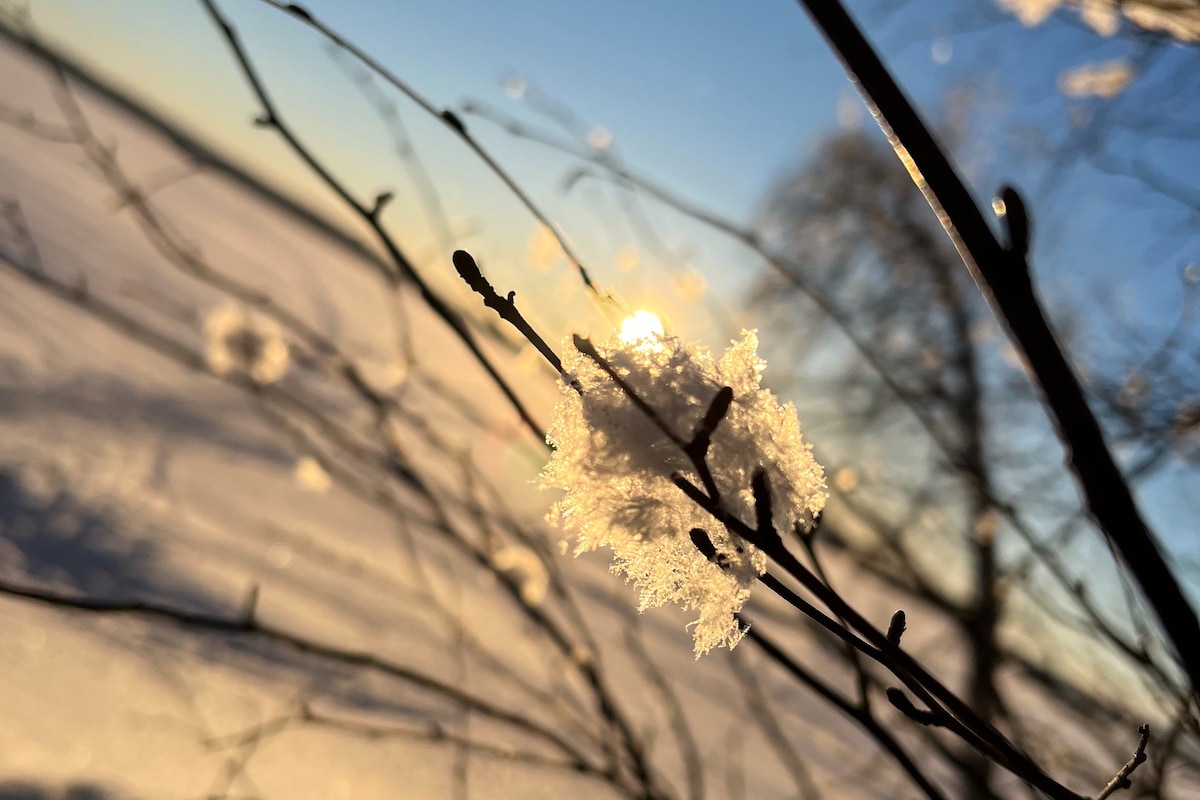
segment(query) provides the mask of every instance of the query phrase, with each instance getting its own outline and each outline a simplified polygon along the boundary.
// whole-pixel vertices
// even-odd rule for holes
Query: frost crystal
[[[689,459],[591,358],[581,354],[569,340],[562,349],[565,369],[581,391],[563,384],[548,438],[557,449],[540,477],[541,487],[566,490],[548,518],[576,537],[575,555],[605,546],[613,551],[613,571],[622,572],[641,589],[640,611],[672,601],[700,614],[692,624],[697,657],[718,645],[734,646],[743,634],[733,616],[742,608],[756,579],[767,567],[764,553],[726,530],[671,482],[674,472],[702,485]],[[802,439],[794,406],[782,403],[759,383],[764,363],[757,355],[757,337],[751,330],[717,359],[707,348],[655,332],[612,338],[595,349],[680,440],[688,441],[721,387],[732,388],[733,404],[713,434],[707,460],[724,508],[752,526],[755,519],[751,477],[761,466],[766,472],[771,487],[773,519],[783,533],[798,525],[808,530],[827,498],[823,471]],[[694,528],[706,530],[724,566],[718,567],[697,550],[688,533]]]

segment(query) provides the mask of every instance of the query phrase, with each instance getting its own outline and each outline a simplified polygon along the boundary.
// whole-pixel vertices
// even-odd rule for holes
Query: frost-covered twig
[[[718,360],[706,349],[665,336],[627,342],[615,340],[598,345],[576,336],[563,365],[581,390],[563,389],[550,437],[557,449],[543,473],[542,486],[565,489],[552,514],[579,538],[576,553],[601,547],[613,549],[616,565],[641,588],[643,608],[672,601],[701,613],[694,629],[697,655],[719,644],[733,645],[742,635],[732,615],[740,609],[765,565],[764,555],[730,530],[713,532],[712,543],[722,565],[715,567],[697,552],[685,532],[706,525],[706,513],[676,490],[676,476],[683,472],[695,475],[713,504],[753,513],[754,498],[744,488],[748,477],[761,467],[772,472],[780,514],[807,528],[824,505],[824,475],[804,443],[793,406],[780,404],[760,383],[761,364],[754,335],[748,332]],[[684,439],[675,426],[692,428],[692,438]]]
[[[734,543],[717,548],[703,527],[691,527],[692,541],[703,550],[706,558],[728,572],[742,550],[739,540],[771,558],[865,639],[860,639],[760,569],[758,578],[802,611],[848,644],[887,667],[924,701],[943,723],[974,748],[1053,797],[1069,800],[1078,800],[1079,796],[1055,781],[1034,762],[902,650],[803,565],[784,546],[774,526],[771,514],[769,479],[761,466],[751,472],[756,526],[749,525],[714,496],[698,488],[676,471],[671,481],[698,506],[713,516],[726,530]],[[687,444],[672,431],[663,414],[646,401],[621,373],[629,369],[617,369],[589,343],[578,340],[579,350],[599,365],[638,411],[644,414],[682,451]],[[676,595],[691,599],[684,602],[697,602],[690,593]],[[610,438],[613,428],[606,427],[601,434]],[[670,398],[659,390],[655,400]],[[593,457],[604,458],[606,453],[594,453]],[[611,453],[608,458],[619,457],[619,453]]]
[[[704,351],[693,352],[666,336],[606,346],[604,354],[587,339],[575,336],[575,350],[593,364],[591,374],[579,371],[585,362],[573,360],[564,366],[572,388],[565,389],[551,438],[558,447],[547,470],[547,484],[568,490],[556,513],[580,534],[582,548],[612,547],[619,566],[643,589],[643,606],[671,599],[702,611],[696,632],[698,654],[719,642],[735,643],[745,633],[734,617],[749,594],[743,581],[755,577],[846,643],[889,669],[930,708],[930,713],[974,748],[1054,797],[1075,800],[1080,797],[1059,784],[900,648],[896,632],[882,633],[787,551],[775,527],[770,470],[777,470],[781,454],[744,435],[747,430],[773,439],[775,425],[795,415],[770,411],[760,420],[745,419],[746,407],[762,402],[756,367],[751,380],[740,379],[749,399],[729,386],[708,389],[719,379],[738,377],[748,353],[732,349],[716,372]],[[801,531],[821,507],[797,488],[806,480],[801,473],[774,474],[783,482],[781,507],[789,515],[804,512],[793,522]],[[715,542],[705,526],[683,523],[692,517],[658,492],[653,483],[665,479],[725,527],[720,542]],[[823,613],[764,571],[761,554],[769,556],[845,622]],[[678,529],[690,530],[689,541],[719,572],[698,572],[679,548]],[[686,417],[699,401],[708,404],[691,440],[680,437],[670,420]],[[721,441],[714,471],[708,456],[714,431],[727,432],[734,438]],[[682,456],[682,464],[701,480],[703,491],[681,474],[671,450]],[[753,527],[726,506],[731,501],[755,518]],[[718,428],[733,405],[742,416]],[[798,442],[798,429],[784,432],[779,442]],[[796,460],[795,449],[782,458]]]
[[[535,128],[482,103],[475,101],[462,105],[461,112],[493,123],[514,137],[537,143],[591,165],[573,170],[570,178],[586,177],[607,180],[640,196],[644,195],[681,214],[734,239],[762,257],[767,264],[825,313],[880,379],[884,388],[902,403],[927,434],[951,468],[962,470],[958,439],[942,431],[938,416],[921,395],[911,390],[891,366],[879,345],[853,327],[853,310],[841,306],[834,296],[809,277],[802,263],[767,246],[752,229],[705,208],[637,172],[608,152],[591,150]],[[1176,685],[1171,667],[1151,654],[1140,651],[1133,639],[1120,633],[1112,621],[1091,601],[1081,603],[1081,609],[1099,634],[1131,658],[1136,668],[1150,670],[1159,686],[1173,697],[1185,696]],[[1005,500],[997,490],[985,486],[989,493],[982,499],[1037,553],[1052,560],[1058,557],[1042,543],[1028,519],[1029,509]],[[909,571],[909,577],[918,582],[917,592],[962,620],[964,611],[960,603],[912,570],[914,565],[911,557],[896,551],[900,568]],[[1061,564],[1046,562],[1054,580],[1070,593],[1077,582]],[[880,531],[900,531],[904,527],[884,520],[870,523]],[[1028,234],[1012,237],[1017,250],[1028,244]],[[891,547],[896,540],[881,534],[884,545]],[[878,571],[880,566],[874,562],[867,565]],[[1019,653],[1005,653],[1023,661]],[[919,234],[917,225],[906,230]],[[1129,472],[1130,480],[1137,473],[1136,469]],[[856,510],[869,515],[865,507]]]

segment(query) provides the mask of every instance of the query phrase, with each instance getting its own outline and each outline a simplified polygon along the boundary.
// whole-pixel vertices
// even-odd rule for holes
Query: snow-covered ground
[[[0,798],[71,797],[469,798],[613,797],[638,784],[628,747],[643,753],[656,782],[676,796],[784,798],[816,789],[825,797],[909,797],[918,792],[853,723],[744,645],[694,661],[685,616],[673,608],[636,615],[634,593],[608,572],[601,556],[562,557],[528,484],[545,453],[447,328],[405,289],[395,300],[372,260],[214,169],[192,170],[149,195],[158,230],[118,195],[77,143],[55,141],[65,122],[51,70],[7,43],[0,50],[4,106],[35,115],[45,128],[0,127],[0,581],[66,597],[149,604],[158,612],[91,613],[0,594]],[[264,387],[206,369],[204,320],[230,302],[227,294],[179,269],[189,257],[258,292],[342,351],[393,410],[381,430],[419,481],[388,472],[379,421],[328,357],[305,355],[291,331],[292,365],[281,380]],[[81,87],[72,90],[99,142],[114,147],[121,170],[140,188],[180,169],[189,159],[159,133]],[[828,569],[862,610],[883,624],[899,604],[909,612],[908,647],[955,673],[951,629],[934,613],[832,560]],[[1062,732],[1040,755],[1048,769],[1105,780],[1125,757],[1076,738],[1052,699],[1023,688],[1027,727]],[[843,658],[774,603],[756,597],[747,611],[837,688],[854,686]],[[554,397],[553,380],[491,339],[486,348],[545,421]],[[916,746],[923,736],[886,705],[877,714]],[[58,293],[19,273],[49,276]]]

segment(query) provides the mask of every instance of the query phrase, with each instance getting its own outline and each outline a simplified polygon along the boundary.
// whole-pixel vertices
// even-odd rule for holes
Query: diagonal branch
[[[1150,734],[1150,728],[1148,724],[1143,724],[1139,729],[1139,743],[1134,754],[1093,800],[1104,800],[1120,789],[1128,789],[1130,785],[1129,777],[1139,765],[1146,760],[1146,747],[1148,743]]]
[[[415,286],[425,303],[456,335],[517,412],[525,425],[539,440],[544,438],[544,430],[533,418],[513,389],[484,352],[459,313],[443,298],[426,283],[383,226],[380,213],[386,201],[386,195],[380,195],[372,205],[366,205],[351,194],[349,189],[302,143],[281,116],[232,24],[228,21],[213,0],[199,0],[224,38],[253,94],[263,110],[256,124],[275,130],[294,152],[322,181],[333,192],[367,224],[390,258],[395,271],[386,271],[384,276],[392,285],[404,278]]]
[[[1141,515],[1128,486],[1115,463],[1080,384],[1052,332],[1034,290],[1029,265],[1021,247],[1009,249],[999,243],[965,185],[912,105],[840,2],[833,0],[798,0],[841,60],[851,80],[856,84],[895,151],[938,218],[985,297],[1018,344],[1031,369],[1062,440],[1089,513],[1117,549],[1155,611],[1159,621],[1175,647],[1193,687],[1200,687],[1200,622],[1168,564],[1157,541]]]

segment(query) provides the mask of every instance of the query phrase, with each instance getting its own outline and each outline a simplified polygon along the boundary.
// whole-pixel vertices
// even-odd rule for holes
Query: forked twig
[[[1095,800],[1105,800],[1118,790],[1130,788],[1131,784],[1129,777],[1146,759],[1146,749],[1150,734],[1150,728],[1149,724],[1142,724],[1138,730],[1140,738],[1136,751],[1094,799]]]

